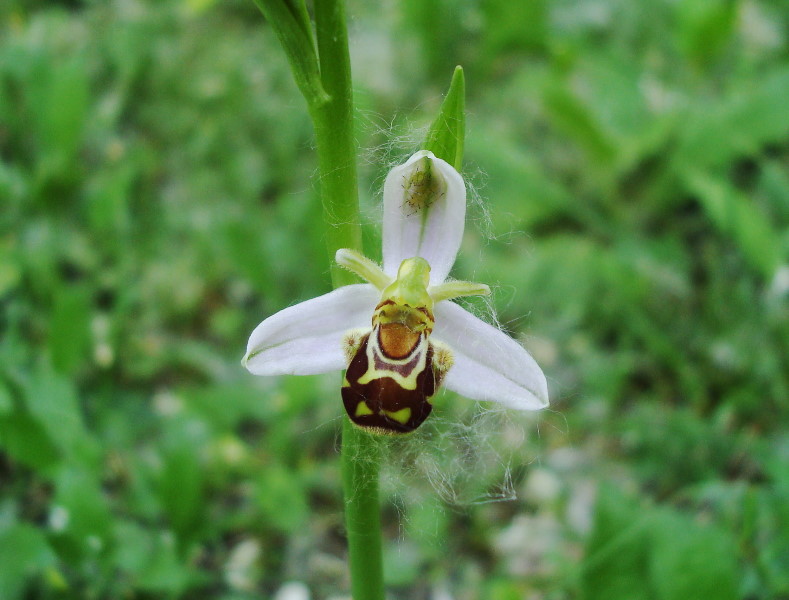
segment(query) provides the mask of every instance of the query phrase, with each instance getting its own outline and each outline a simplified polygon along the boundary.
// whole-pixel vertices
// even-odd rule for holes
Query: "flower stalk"
[[[337,250],[344,247],[362,251],[356,163],[356,146],[354,142],[352,84],[344,6],[342,0],[317,0],[314,5],[319,62],[322,84],[329,96],[328,101],[310,103],[310,114],[314,125],[319,166],[320,185],[327,249],[330,262],[333,286],[337,288],[357,281],[353,274],[339,267],[333,259]],[[341,462],[352,598],[359,600],[384,600],[384,591],[379,485],[380,452],[369,434],[356,429],[345,417],[342,431]]]
[[[355,600],[383,600],[385,596],[383,574],[382,541],[379,496],[379,476],[381,449],[372,435],[354,426],[347,416],[343,419],[341,464],[345,505],[345,522],[348,545],[351,580],[351,597]]]
[[[310,113],[314,125],[319,166],[320,185],[327,249],[331,266],[332,282],[335,288],[357,282],[354,277],[336,265],[332,259],[339,248],[362,249],[362,243],[359,211],[356,160],[357,149],[354,138],[353,123],[353,105],[351,72],[344,7],[342,0],[315,0],[314,12],[320,74],[322,86],[328,95],[327,101],[308,101]]]
[[[319,180],[326,244],[331,267],[332,284],[335,289],[357,282],[356,275],[334,263],[334,255],[342,247],[362,252],[356,161],[356,146],[354,142],[352,84],[344,5],[342,0],[314,0],[315,38],[302,0],[255,0],[277,34],[290,62],[294,77],[307,103],[315,134],[319,171]],[[369,434],[355,428],[344,418],[342,439],[342,474],[352,596],[355,600],[384,600],[384,591],[379,494],[378,488],[380,451]]]

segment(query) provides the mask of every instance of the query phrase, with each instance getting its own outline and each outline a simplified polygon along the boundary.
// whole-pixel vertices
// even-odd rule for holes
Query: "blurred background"
[[[417,149],[457,63],[466,67],[468,124],[465,172],[473,192],[466,238],[453,275],[492,284],[499,322],[530,349],[550,377],[552,407],[527,419],[443,393],[429,422],[412,438],[393,445],[383,488],[387,578],[391,598],[443,600],[591,599],[598,600],[788,599],[789,576],[789,6],[780,0],[584,0],[408,0],[377,3],[348,0],[367,254],[380,259],[379,192],[387,168]],[[278,43],[251,0],[4,1],[0,7],[0,598],[295,600],[348,598],[338,454],[341,407],[338,376],[256,379],[239,366],[249,333],[266,315],[330,289],[310,124]]]

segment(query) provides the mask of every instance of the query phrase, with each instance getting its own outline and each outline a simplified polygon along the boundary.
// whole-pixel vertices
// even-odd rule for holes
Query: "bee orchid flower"
[[[548,406],[547,382],[538,364],[518,342],[450,300],[458,297],[491,293],[487,285],[447,279],[460,247],[465,221],[466,199],[464,180],[452,166],[423,149],[388,174],[384,187],[383,218],[383,267],[351,249],[337,250],[336,261],[368,282],[349,285],[289,307],[265,319],[251,334],[243,363],[253,375],[308,375],[346,369],[341,393],[348,416],[356,425],[376,433],[407,433],[417,428],[432,411],[431,398],[441,385],[471,399],[495,402],[518,410],[536,410]]]

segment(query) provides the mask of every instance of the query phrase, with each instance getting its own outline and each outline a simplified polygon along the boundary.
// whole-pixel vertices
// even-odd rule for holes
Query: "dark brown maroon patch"
[[[435,377],[432,366],[432,348],[428,348],[425,367],[416,379],[416,389],[408,390],[399,385],[393,378],[384,376],[373,379],[366,384],[360,384],[359,379],[368,371],[367,347],[369,339],[369,334],[363,341],[346,372],[347,385],[343,385],[342,392],[343,402],[350,419],[358,426],[382,433],[394,434],[411,432],[424,422],[432,410],[429,399],[436,391]],[[410,414],[405,422],[400,422],[385,413],[397,413],[405,408],[410,408]],[[394,370],[392,364],[385,367]],[[361,411],[358,407],[364,403]]]

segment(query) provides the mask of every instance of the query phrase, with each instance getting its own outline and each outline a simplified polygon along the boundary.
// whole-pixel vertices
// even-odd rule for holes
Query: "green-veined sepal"
[[[383,270],[389,277],[394,277],[403,259],[417,256],[425,259],[431,267],[430,284],[439,284],[445,280],[455,260],[463,234],[465,215],[465,187],[462,179],[456,170],[444,160],[437,158],[429,151],[423,150],[413,155],[407,162],[391,170],[384,183],[383,234]]]

